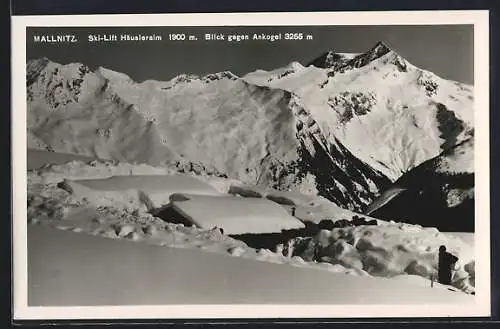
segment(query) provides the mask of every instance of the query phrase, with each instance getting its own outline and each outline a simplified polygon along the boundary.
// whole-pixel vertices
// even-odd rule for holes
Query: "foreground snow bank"
[[[426,303],[453,304],[474,303],[473,296],[450,291],[438,285],[431,289],[417,277],[408,277],[403,280],[395,280],[334,274],[324,271],[286,266],[234,258],[196,250],[160,247],[61,231],[38,225],[29,225],[28,230],[28,302],[29,306],[75,306],[181,304],[256,304],[260,303],[297,304],[422,304]]]
[[[359,226],[321,230],[316,236],[308,238],[296,238],[283,247],[283,253],[290,256],[297,255],[307,261],[317,260],[334,264],[341,264],[349,268],[361,269],[375,276],[391,277],[403,274],[417,275],[430,280],[437,274],[438,249],[440,245],[446,245],[448,250],[459,258],[454,276],[451,284],[466,292],[473,292],[475,283],[474,260],[474,250],[473,246],[454,236],[441,233],[435,228],[424,228],[413,225],[403,224],[394,224],[382,226]]]

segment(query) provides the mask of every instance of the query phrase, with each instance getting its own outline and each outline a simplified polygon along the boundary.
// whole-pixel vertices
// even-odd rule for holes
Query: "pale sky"
[[[182,73],[204,74],[228,70],[238,75],[242,75],[260,68],[269,70],[283,66],[293,61],[297,61],[305,65],[326,51],[331,50],[339,52],[364,52],[368,50],[380,40],[386,44],[416,66],[429,70],[445,78],[473,84],[473,25],[437,25],[433,26],[316,26],[294,27],[185,27],[178,28],[166,27],[82,28],[29,28],[27,32],[27,59],[45,57],[62,64],[73,62],[80,62],[94,68],[101,66],[127,74],[136,81],[143,81],[148,79],[168,80]],[[299,32],[312,35],[313,40],[294,41],[284,40],[272,43],[264,41],[246,41],[238,43],[230,43],[226,41],[203,41],[203,35],[208,32],[231,34],[250,34],[264,32],[274,33]],[[90,33],[138,33],[147,34],[154,33],[163,35],[163,41],[151,42],[89,43],[87,39]],[[47,44],[33,42],[33,33],[40,34],[74,33],[78,35],[79,42],[75,44]],[[184,42],[166,41],[168,34],[173,32],[190,34],[198,36],[198,41]]]

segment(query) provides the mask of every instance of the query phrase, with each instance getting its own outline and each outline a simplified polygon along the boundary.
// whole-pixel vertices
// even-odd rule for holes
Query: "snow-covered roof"
[[[230,196],[216,196],[185,194],[176,194],[171,197],[171,206],[188,220],[197,226],[208,229],[217,227],[223,229],[225,234],[266,233],[271,233],[280,232],[285,229],[292,229],[305,227],[303,223],[289,214],[283,207],[269,200],[260,198],[246,198]]]
[[[202,195],[219,195],[218,191],[207,183],[187,175],[137,175],[135,176],[114,176],[104,179],[65,180],[66,186],[70,186],[73,193],[80,197],[85,197],[90,201],[97,204],[115,203],[121,203],[128,199],[127,203],[144,204],[148,210],[161,207],[170,202],[170,196],[176,193],[190,193]]]

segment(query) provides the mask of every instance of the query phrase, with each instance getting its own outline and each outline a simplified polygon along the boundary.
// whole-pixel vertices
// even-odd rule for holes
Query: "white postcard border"
[[[489,133],[489,12],[484,10],[465,11],[344,12],[286,13],[240,13],[97,15],[37,16],[12,16],[12,112],[13,224],[13,273],[14,319],[134,319],[239,318],[319,318],[410,317],[469,317],[490,315],[490,250]],[[86,307],[28,307],[27,302],[27,292],[26,151],[26,27],[45,26],[49,27],[120,26],[258,26],[265,25],[269,26],[346,25],[440,25],[445,24],[474,24],[474,55],[475,127],[475,155],[476,269],[476,290],[475,303],[471,305],[235,305],[194,305]]]

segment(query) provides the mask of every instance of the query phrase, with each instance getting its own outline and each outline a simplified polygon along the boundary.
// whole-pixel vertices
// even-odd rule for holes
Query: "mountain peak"
[[[378,41],[374,46],[367,51],[363,53],[356,54],[338,53],[332,50],[324,52],[321,56],[317,58],[308,64],[321,68],[327,69],[331,69],[334,71],[342,71],[351,68],[358,68],[364,66],[373,61],[393,51],[387,44],[382,41]]]
[[[387,44],[380,40],[379,40],[372,49],[377,50],[382,50],[386,52],[388,52],[392,50]]]
[[[47,66],[51,61],[47,58],[45,57],[41,57],[43,58],[32,59],[28,60],[26,68],[27,72],[27,85],[29,85],[35,81],[39,75]]]
[[[331,68],[335,69],[342,66],[354,57],[354,54],[350,54],[338,53],[332,50],[325,52],[320,56],[309,63],[306,66],[312,65],[319,68],[329,69]]]
[[[38,71],[44,68],[50,61],[48,58],[44,57],[40,58],[27,60],[27,69],[28,75],[30,72],[37,71]]]
[[[393,50],[386,45],[383,41],[378,41],[370,50],[363,54],[363,57],[368,57],[372,60],[379,58],[385,55]]]

